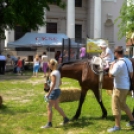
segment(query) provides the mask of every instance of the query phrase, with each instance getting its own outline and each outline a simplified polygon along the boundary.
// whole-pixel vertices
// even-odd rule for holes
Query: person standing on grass
[[[6,57],[0,53],[0,74],[4,75],[5,73],[6,60]]]
[[[40,64],[39,57],[40,56],[36,55],[33,62],[33,76],[39,77],[38,76],[39,64]]]
[[[46,77],[47,67],[48,69],[48,62],[47,64],[48,60],[48,55],[47,57],[46,52],[44,52],[42,56],[42,69],[44,73],[44,77]]]
[[[22,62],[19,56],[18,58],[17,67],[17,71],[18,75],[21,74]]]
[[[57,65],[58,65],[57,61],[55,59],[51,59],[48,64],[50,69],[52,70],[51,74],[50,75],[51,82],[50,85],[50,89],[47,95],[46,94],[46,98],[48,98],[48,103],[47,107],[48,111],[48,123],[44,126],[40,127],[43,128],[48,128],[52,127],[52,107],[53,107],[59,112],[62,117],[63,115],[63,125],[69,122],[69,120],[63,111],[59,106],[59,97],[61,93],[61,91],[59,87],[61,83],[61,77],[60,73],[57,69]]]
[[[84,59],[86,56],[86,49],[84,44],[80,49],[79,52],[80,50],[80,59]]]
[[[42,63],[43,61],[43,65],[42,69],[44,73],[44,77],[46,77],[48,66],[48,64],[45,58],[43,57]]]
[[[39,55],[39,67],[38,71],[42,71],[42,55]]]
[[[129,108],[126,103],[126,98],[129,91],[130,86],[129,73],[130,73],[131,78],[133,75],[133,68],[132,64],[130,60],[126,58],[124,58],[124,54],[123,56],[124,51],[122,46],[117,46],[119,47],[116,47],[114,52],[115,56],[117,59],[117,61],[112,64],[110,68],[110,75],[114,77],[114,86],[112,98],[112,108],[113,114],[115,118],[115,126],[107,130],[109,132],[113,132],[117,131],[121,129],[120,123],[121,117],[121,110],[122,110],[126,113],[129,118],[130,121],[125,125],[128,127],[134,127],[134,118]]]
[[[12,56],[9,54],[7,54],[7,62],[5,63],[10,63],[13,67],[13,72],[16,73],[17,71],[17,66],[18,58],[14,56]]]

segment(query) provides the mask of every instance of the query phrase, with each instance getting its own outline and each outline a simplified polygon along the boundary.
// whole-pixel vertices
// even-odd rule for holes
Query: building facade
[[[119,24],[115,24],[114,21],[119,15],[121,7],[123,3],[123,0],[65,0],[67,4],[67,5],[66,9],[62,9],[58,7],[54,4],[50,6],[50,11],[45,11],[45,13],[44,17],[47,23],[46,22],[47,25],[43,27],[40,27],[38,31],[32,31],[30,32],[47,33],[65,33],[70,38],[100,38],[107,39],[109,42],[111,48],[112,46],[112,48],[116,45],[121,45],[125,46],[125,38],[120,40],[118,40],[118,30],[119,30],[117,26]],[[6,47],[8,42],[14,41],[24,35],[20,26],[16,26],[15,30],[13,31],[10,30],[5,32],[6,34],[6,39],[3,44],[5,45],[2,47]]]

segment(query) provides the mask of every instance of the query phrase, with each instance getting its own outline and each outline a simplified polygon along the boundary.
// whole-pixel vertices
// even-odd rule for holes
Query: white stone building
[[[53,4],[54,5],[50,5],[50,11],[47,11],[44,16],[46,19],[47,25],[43,27],[42,27],[37,31],[30,31],[32,32],[36,32],[43,33],[41,32],[54,33],[65,33],[70,38],[88,38],[86,37],[93,38],[101,38],[108,39],[111,47],[113,47],[116,45],[124,45],[125,47],[125,38],[120,40],[119,42],[118,37],[118,29],[117,25],[119,24],[114,24],[114,21],[119,15],[120,10],[123,3],[123,0],[65,0],[67,4],[67,5],[66,9],[62,9]],[[21,27],[17,26],[16,25],[16,29],[13,31],[6,31],[6,39],[4,45],[6,47],[8,42],[14,41],[19,38],[24,34],[21,30]]]

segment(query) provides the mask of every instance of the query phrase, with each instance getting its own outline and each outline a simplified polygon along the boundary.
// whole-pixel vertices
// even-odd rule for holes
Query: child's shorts
[[[17,72],[20,72],[21,70],[21,68],[19,67],[17,67]]]

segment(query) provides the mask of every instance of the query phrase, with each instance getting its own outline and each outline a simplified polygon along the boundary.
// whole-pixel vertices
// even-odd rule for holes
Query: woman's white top
[[[46,55],[42,55],[41,60],[42,58],[42,62],[48,62],[48,56]]]
[[[35,66],[39,65],[39,59],[38,62],[35,58],[34,60],[34,64]]]
[[[60,72],[57,70],[53,70],[55,71],[52,71],[50,76],[54,76],[53,75],[56,77],[56,81],[53,91],[55,89],[59,89],[61,76]],[[51,82],[50,84],[50,88],[52,86],[53,82]]]

